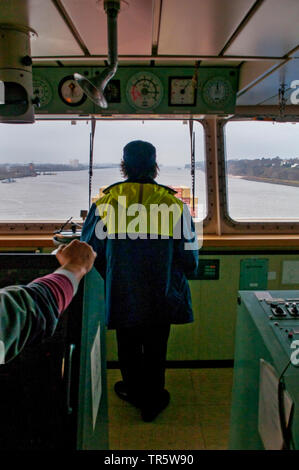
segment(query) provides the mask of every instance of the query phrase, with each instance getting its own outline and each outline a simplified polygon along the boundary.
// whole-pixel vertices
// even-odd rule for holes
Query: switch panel
[[[219,280],[219,263],[220,263],[219,259],[199,259],[199,263],[197,272],[195,275],[189,276],[188,275],[188,279],[193,280]]]
[[[270,326],[289,355],[291,352],[290,345],[293,340],[299,340],[299,300],[298,296],[296,297],[274,298],[270,295],[263,295],[266,294],[270,294],[270,292],[262,294],[261,292],[255,294],[259,301],[262,309],[270,321]]]

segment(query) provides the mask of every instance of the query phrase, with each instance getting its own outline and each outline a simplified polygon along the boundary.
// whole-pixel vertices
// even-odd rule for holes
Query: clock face
[[[160,103],[162,99],[163,95],[163,90],[162,85],[159,79],[153,74],[149,72],[141,72],[134,75],[129,79],[126,90],[127,98],[130,104],[134,107],[138,109],[152,109],[157,107]]]
[[[193,106],[196,104],[196,86],[194,82],[191,77],[169,77],[169,105],[184,106],[186,105]]]
[[[70,106],[78,106],[82,104],[86,100],[86,96],[73,77],[74,76],[66,76],[59,84],[58,89],[59,95],[63,102]]]
[[[35,77],[37,78],[33,78],[33,94],[35,98],[39,98],[40,106],[41,108],[45,106],[51,101],[52,97],[52,92],[51,88],[49,84],[46,80],[39,77]]]
[[[215,77],[217,78],[212,78],[207,81],[203,86],[202,91],[202,95],[204,100],[207,104],[212,106],[217,107],[224,105],[232,98],[233,93],[231,84],[229,80],[225,78],[221,77]]]

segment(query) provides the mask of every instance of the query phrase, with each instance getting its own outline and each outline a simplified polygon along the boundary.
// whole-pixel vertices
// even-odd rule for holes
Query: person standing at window
[[[27,285],[8,286],[0,290],[0,365],[12,360],[27,346],[33,342],[39,341],[54,334],[60,316],[70,303],[77,291],[80,280],[92,269],[96,254],[88,244],[74,240],[68,245],[59,247],[56,256],[61,266],[55,272],[34,280]]]
[[[128,401],[141,409],[141,416],[144,421],[152,421],[169,404],[170,394],[165,388],[165,365],[170,325],[192,322],[193,316],[190,292],[186,274],[196,271],[198,263],[198,246],[193,222],[188,209],[175,195],[175,190],[158,184],[155,180],[158,170],[155,147],[150,143],[137,140],[129,143],[124,147],[121,170],[125,180],[114,184],[104,190],[104,196],[92,205],[83,227],[81,239],[90,244],[98,255],[95,261],[95,267],[105,280],[106,314],[108,328],[116,330],[119,362],[123,380],[115,384],[115,392],[122,399]]]

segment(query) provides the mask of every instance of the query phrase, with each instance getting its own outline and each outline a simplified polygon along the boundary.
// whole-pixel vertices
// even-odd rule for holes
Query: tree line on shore
[[[227,168],[228,174],[238,176],[262,178],[275,179],[280,179],[288,181],[299,181],[299,158],[281,159],[279,156],[274,158],[247,159],[229,160],[227,162]]]

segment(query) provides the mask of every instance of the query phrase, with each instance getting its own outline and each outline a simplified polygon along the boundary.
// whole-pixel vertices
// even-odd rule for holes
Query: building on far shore
[[[28,163],[30,164],[23,164],[25,165],[17,164],[13,164],[9,165],[9,164],[0,165],[0,180],[20,178],[27,177],[33,177],[37,176],[37,173],[35,167],[33,163]]]
[[[79,166],[79,160],[77,159],[71,159],[69,162],[70,166],[76,168],[80,167]]]

